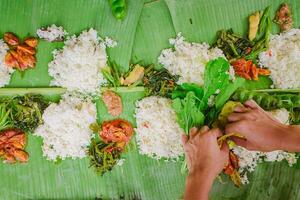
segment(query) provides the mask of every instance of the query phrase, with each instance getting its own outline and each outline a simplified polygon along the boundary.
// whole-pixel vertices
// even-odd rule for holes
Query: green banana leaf
[[[123,72],[128,69],[130,63],[153,64],[160,68],[157,58],[162,49],[170,47],[168,39],[181,31],[188,41],[213,43],[218,29],[231,28],[244,35],[247,31],[247,16],[255,11],[264,9],[267,5],[271,5],[272,14],[277,9],[281,1],[277,0],[152,0],[128,0],[128,13],[123,21],[116,20],[111,13],[107,0],[0,0],[0,34],[11,31],[22,37],[35,34],[36,29],[54,23],[62,26],[71,34],[77,34],[89,27],[95,28],[101,36],[108,36],[118,41],[118,46],[108,50],[108,56],[122,67]],[[93,199],[97,198],[108,199],[176,200],[183,197],[185,175],[180,174],[181,161],[173,162],[158,161],[138,154],[138,148],[135,144],[134,139],[127,152],[123,154],[125,161],[122,166],[117,166],[102,177],[96,175],[89,165],[88,159],[74,160],[68,159],[59,163],[48,162],[43,156],[41,146],[43,141],[39,138],[28,134],[28,144],[26,148],[30,155],[29,163],[24,165],[12,165],[0,164],[0,199]],[[226,177],[222,177],[222,182],[216,180],[211,193],[211,199],[246,200],[267,199],[300,199],[300,170],[288,167],[285,162],[279,163],[263,163],[249,176],[250,184],[237,189]],[[47,72],[47,63],[52,60],[52,49],[63,47],[62,43],[49,43],[42,40],[39,44],[37,57],[38,61],[36,68],[23,73],[15,72],[9,86],[4,90],[0,90],[0,96],[4,96],[33,91],[47,96],[55,102],[62,91],[55,91],[47,89],[51,79]],[[136,91],[117,90],[123,99],[124,107],[124,113],[120,116],[135,124],[134,113],[135,101],[142,98],[145,93],[140,89]],[[101,100],[97,100],[98,121],[113,119],[108,113]],[[290,0],[294,15],[296,28],[300,23],[300,2],[296,0]],[[263,79],[259,82],[246,84],[246,88],[267,89],[271,83],[269,79]],[[27,90],[28,86],[39,88]],[[277,28],[273,25],[275,33]]]

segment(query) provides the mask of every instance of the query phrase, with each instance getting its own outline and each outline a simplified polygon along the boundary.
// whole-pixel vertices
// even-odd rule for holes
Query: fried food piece
[[[6,32],[8,33],[5,33],[3,38],[4,40],[8,45],[15,46],[19,44],[19,40],[17,36],[14,34],[10,32]]]
[[[255,13],[249,16],[249,30],[248,37],[251,42],[256,36],[258,30],[260,19],[260,13],[261,12],[257,11]]]
[[[102,99],[107,108],[110,115],[114,116],[118,116],[122,113],[123,109],[121,97],[117,94],[114,92],[110,90],[105,90],[102,95]]]

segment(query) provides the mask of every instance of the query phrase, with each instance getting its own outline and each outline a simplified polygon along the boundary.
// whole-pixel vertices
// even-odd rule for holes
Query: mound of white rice
[[[176,115],[174,111],[171,106],[171,100],[165,98],[159,97],[148,97],[137,102],[136,114],[137,128],[135,129],[136,133],[136,138],[140,153],[156,159],[165,158],[177,159],[181,155],[184,153],[183,148],[181,142],[181,135],[185,133],[179,126],[176,121]]]
[[[96,108],[94,104],[89,100],[84,101],[78,98],[65,95],[61,101],[57,104],[53,103],[44,111],[43,118],[44,123],[37,128],[34,135],[42,137],[43,141],[43,155],[49,160],[55,160],[58,158],[64,159],[70,157],[74,159],[79,158],[85,157],[87,148],[90,142],[92,136],[92,132],[89,128],[90,124],[95,122],[96,118]]]
[[[53,25],[46,27],[48,28],[42,28],[37,30],[37,34],[40,39],[43,39],[50,42],[57,41],[63,41],[65,37],[68,33],[64,30],[62,26],[56,26],[55,24],[51,24]]]
[[[94,94],[105,81],[101,71],[102,68],[106,67],[107,58],[105,41],[101,43],[102,39],[98,37],[97,32],[93,28],[87,31],[83,31],[77,38],[75,35],[65,42],[65,46],[60,50],[56,50],[53,52],[54,56],[54,60],[48,64],[49,70],[48,68],[49,74],[54,78],[51,82],[51,86],[61,86],[66,88],[70,91],[78,91],[87,94],[87,93]]]
[[[4,60],[8,50],[9,50],[9,48],[5,42],[1,39],[0,40],[0,87],[2,87],[10,83],[11,74],[15,71],[12,68],[5,65]]]
[[[262,52],[259,56],[260,64],[264,66],[269,68],[271,72],[271,77],[273,81],[276,88],[284,88],[282,89],[291,88],[300,88],[300,44],[300,29],[291,29],[290,31],[284,32],[277,35],[271,36],[270,45],[269,50]]]
[[[169,39],[170,44],[174,46],[174,48],[166,49],[162,51],[160,56],[159,56],[158,60],[166,69],[170,71],[171,74],[180,76],[178,83],[182,83],[186,82],[195,83],[203,86],[204,80],[204,75],[205,67],[208,61],[220,57],[225,57],[223,53],[220,49],[216,48],[209,49],[209,45],[205,43],[199,44],[201,43],[192,43],[186,42],[183,36],[179,33],[175,39]]]
[[[257,166],[257,164],[263,161],[271,162],[275,162],[275,161],[279,162],[285,160],[287,161],[290,166],[291,166],[297,162],[297,158],[295,153],[290,153],[283,151],[280,150],[276,151],[268,152],[250,151],[242,147],[238,146],[237,146],[233,148],[234,153],[239,157],[239,166],[240,164],[239,172],[241,173],[242,183],[245,184],[249,183],[247,176],[247,172],[251,172],[254,171]],[[280,109],[270,112],[270,114],[282,123],[287,124],[289,123],[289,112],[285,109]]]

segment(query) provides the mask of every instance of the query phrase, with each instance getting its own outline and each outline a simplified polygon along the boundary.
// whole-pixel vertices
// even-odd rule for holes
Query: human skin
[[[244,139],[233,137],[230,138],[237,144],[250,150],[265,151],[283,150],[293,152],[300,152],[300,126],[286,125],[282,124],[262,109],[253,101],[247,101],[243,106],[239,106],[235,108],[233,113],[228,118],[229,124],[225,127],[225,134],[238,133],[244,137]],[[186,200],[207,200],[214,180],[227,164],[229,159],[228,157],[229,151],[227,146],[222,146],[220,150],[217,142],[217,138],[223,135],[219,129],[210,129],[206,126],[199,129],[193,127],[190,131],[190,137],[183,135],[182,140],[186,156],[189,173],[186,182],[186,186],[184,198]]]
[[[300,152],[300,126],[286,125],[283,124],[278,121],[260,107],[254,101],[250,100],[250,101],[245,102],[244,106],[237,106],[232,114],[228,118],[229,122],[225,129],[226,134],[234,133],[238,133],[246,138],[243,139],[234,137],[231,138],[236,144],[245,148],[249,150],[264,151],[265,152],[277,150],[283,150],[291,152]]]
[[[217,176],[223,169],[228,162],[229,158],[229,152],[228,148],[226,144],[221,147],[221,150],[218,145],[217,138],[222,136],[222,132],[218,129],[209,129],[206,125],[199,130],[196,128],[192,128],[190,131],[189,137],[185,135],[182,136],[182,141],[186,156],[187,164],[189,170],[189,174],[186,180],[186,188],[184,198],[186,200],[207,200],[214,180]]]

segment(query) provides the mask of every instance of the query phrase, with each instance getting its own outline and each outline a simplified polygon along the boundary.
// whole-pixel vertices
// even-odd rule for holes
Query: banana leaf
[[[128,12],[123,21],[118,21],[113,17],[107,0],[0,0],[0,34],[11,31],[22,37],[35,34],[36,29],[54,23],[62,26],[71,34],[77,34],[86,28],[93,27],[98,31],[101,36],[109,36],[118,42],[118,46],[108,50],[108,57],[122,67],[122,71],[126,71],[129,67],[130,62],[147,65],[154,64],[158,67],[157,57],[162,49],[171,47],[168,40],[179,32],[189,41],[213,43],[217,30],[231,28],[238,33],[247,34],[247,16],[257,10],[261,10],[270,4],[273,15],[280,4],[280,0],[164,0],[128,0]],[[126,159],[122,166],[117,166],[102,177],[96,175],[89,165],[88,159],[73,160],[68,159],[59,163],[48,162],[43,156],[41,146],[43,141],[39,138],[28,134],[28,144],[26,149],[30,155],[29,163],[24,165],[14,165],[0,164],[0,199],[112,199],[173,200],[181,198],[184,190],[185,175],[180,174],[181,161],[173,162],[158,161],[139,154],[134,139],[127,152],[122,156]],[[270,199],[300,199],[300,170],[288,167],[285,162],[279,163],[262,163],[249,177],[251,183],[240,188],[235,188],[227,178],[222,176],[222,182],[216,180],[211,193],[211,199],[245,200]],[[41,41],[38,46],[37,65],[35,69],[29,70],[24,73],[14,72],[10,85],[6,87],[11,90],[0,90],[0,96],[22,94],[25,90],[18,90],[14,88],[29,88],[36,87],[40,89],[34,91],[50,96],[55,101],[62,91],[54,93],[46,89],[41,91],[43,87],[48,87],[51,79],[47,72],[47,63],[52,60],[52,50],[63,46],[62,42],[52,43]],[[131,121],[135,126],[134,111],[135,102],[143,97],[144,93],[141,89],[135,92],[131,91],[117,90],[123,100],[125,109],[120,117]],[[97,116],[99,122],[113,118],[108,114],[101,100],[96,100],[98,112]],[[300,25],[300,4],[298,0],[289,0],[290,4],[293,10],[296,28]],[[268,78],[259,82],[246,84],[245,88],[258,89],[267,89],[271,83]],[[274,33],[278,30],[273,24]]]

